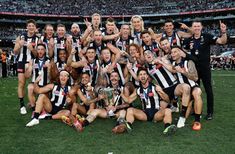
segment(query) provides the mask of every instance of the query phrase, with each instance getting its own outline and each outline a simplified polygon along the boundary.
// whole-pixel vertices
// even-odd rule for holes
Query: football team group
[[[39,33],[35,21],[31,19],[27,21],[26,26],[27,31],[23,34],[17,37],[14,49],[14,52],[17,56],[18,88],[18,95],[20,106],[20,114],[27,114],[24,98],[25,94],[26,79],[32,78],[27,86],[28,106],[32,111],[32,119],[26,125],[26,127],[31,127],[39,124],[39,119],[58,119],[80,131],[81,131],[93,122],[97,117],[104,118],[117,118],[117,123],[111,131],[117,134],[132,131],[134,120],[158,122],[163,120],[164,126],[163,134],[169,134],[175,132],[176,128],[183,128],[188,117],[194,115],[194,121],[192,124],[192,130],[197,131],[202,130],[202,124],[200,121],[202,113],[203,101],[201,95],[200,81],[202,81],[207,98],[206,102],[207,108],[206,120],[213,120],[214,102],[211,81],[210,58],[210,44],[225,44],[227,40],[226,25],[220,21],[220,36],[214,36],[210,34],[201,32],[203,27],[201,21],[193,21],[190,27],[182,23],[178,23],[179,29],[175,29],[175,23],[170,19],[165,21],[161,33],[155,33],[151,28],[145,29],[143,20],[141,16],[137,15],[132,16],[129,24],[123,24],[118,29],[113,18],[108,18],[105,23],[105,27],[101,27],[101,16],[95,12],[91,17],[91,21],[85,20],[86,28],[82,34],[77,23],[71,25],[71,34],[66,33],[66,27],[62,24],[58,24],[55,33],[53,25],[46,24],[42,34]],[[178,119],[176,126],[172,120],[172,112],[176,112]],[[141,103],[138,108],[133,102]]]

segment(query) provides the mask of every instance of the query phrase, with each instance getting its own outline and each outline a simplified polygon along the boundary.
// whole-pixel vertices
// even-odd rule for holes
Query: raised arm
[[[217,44],[226,44],[227,42],[227,29],[226,31],[227,27],[224,23],[223,24],[220,20],[220,27],[221,33],[221,37],[219,37],[216,41]]]

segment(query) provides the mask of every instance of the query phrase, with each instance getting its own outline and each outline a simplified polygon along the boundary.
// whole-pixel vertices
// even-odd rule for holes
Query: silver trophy
[[[108,106],[109,105],[114,105],[113,98],[113,90],[115,89],[111,88],[104,88],[103,93],[104,91],[104,93],[107,97]]]

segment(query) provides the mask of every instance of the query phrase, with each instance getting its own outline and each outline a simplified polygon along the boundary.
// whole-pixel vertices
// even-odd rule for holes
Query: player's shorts
[[[173,86],[163,89],[163,90],[168,96],[170,100],[173,100],[175,96],[174,92],[177,85],[178,84],[174,84]]]
[[[25,64],[26,66],[27,62],[18,62],[17,65],[17,72],[20,73],[25,73]]]
[[[52,105],[52,109],[50,113],[51,114],[53,115],[57,113],[63,109],[62,107],[57,107],[59,106]]]
[[[154,117],[154,115],[160,110],[156,109],[145,109],[144,112],[145,113],[147,117],[147,121],[153,121]]]

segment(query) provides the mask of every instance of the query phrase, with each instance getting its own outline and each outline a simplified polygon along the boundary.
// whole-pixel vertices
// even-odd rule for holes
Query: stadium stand
[[[112,0],[107,1],[103,0],[99,1],[91,0],[81,0],[77,1],[73,0],[68,1],[66,0],[47,0],[49,1],[43,0],[39,1],[29,0],[17,1],[19,0],[1,0],[1,11],[4,12],[30,13],[37,14],[48,14],[85,15],[90,15],[97,12],[103,15],[124,15],[122,14],[129,15],[137,14],[166,13],[171,13],[186,12],[204,10],[222,9],[227,8],[231,8],[235,7],[235,3],[234,0],[196,0],[198,1],[190,0],[160,0],[154,1],[148,0],[142,1],[144,0],[127,0],[129,1],[122,0],[118,1]]]

